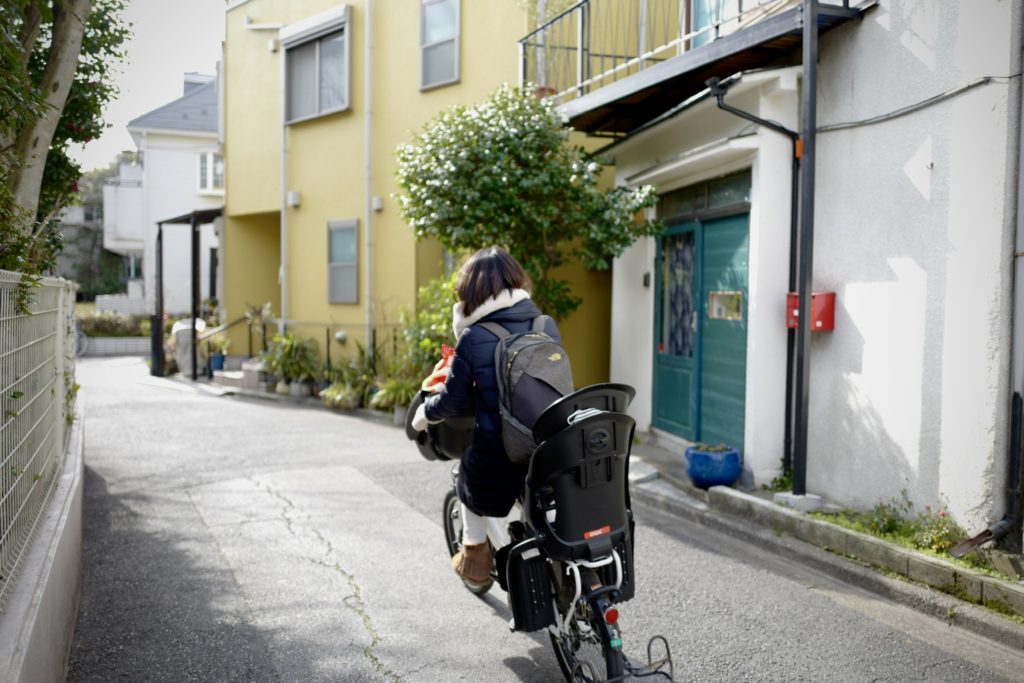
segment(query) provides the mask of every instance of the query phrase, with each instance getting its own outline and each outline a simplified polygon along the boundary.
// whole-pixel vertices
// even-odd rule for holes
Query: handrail
[[[224,331],[248,319],[244,316],[235,320],[207,330],[197,336],[197,343],[211,337],[216,334]]]
[[[591,88],[616,80],[648,65],[668,59],[682,51],[689,52],[777,13],[799,7],[797,0],[742,0],[700,18],[700,25],[689,25],[696,17],[677,0],[640,0],[636,5],[610,0],[580,0],[549,19],[538,18],[538,26],[517,41],[521,52],[520,79],[522,83],[539,83],[550,89],[556,101],[563,102],[586,93]],[[816,0],[820,6],[850,11],[850,0]],[[618,29],[610,34],[611,27],[624,26],[633,40],[622,43]],[[574,21],[571,15],[579,15],[579,21]]]
[[[581,6],[585,4],[589,4],[591,0],[579,0],[579,1],[546,21],[531,32],[519,40],[520,43],[524,43],[531,37],[541,31],[547,29],[550,25],[555,23],[562,18],[578,9]]]

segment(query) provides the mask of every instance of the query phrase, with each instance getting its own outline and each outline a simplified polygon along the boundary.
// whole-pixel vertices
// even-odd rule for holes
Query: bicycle
[[[485,517],[495,564],[490,581],[480,585],[463,581],[468,591],[484,596],[496,582],[506,592],[513,617],[509,622],[510,630],[528,632],[547,630],[558,664],[567,682],[622,681],[627,675],[642,676],[659,675],[673,681],[673,667],[668,642],[658,635],[648,643],[648,665],[637,668],[623,655],[618,606],[634,596],[633,532],[634,524],[628,493],[628,461],[635,423],[625,412],[636,391],[622,384],[600,384],[581,389],[548,406],[532,428],[538,445],[534,451],[523,491],[507,521]],[[445,421],[418,433],[410,427],[413,414],[426,395],[421,393],[409,408],[405,432],[427,460],[453,461],[451,489],[444,496],[442,521],[449,555],[456,554],[461,537],[461,510],[456,491],[460,456],[471,443],[474,417],[468,416]],[[651,648],[660,641],[666,656],[653,661]]]

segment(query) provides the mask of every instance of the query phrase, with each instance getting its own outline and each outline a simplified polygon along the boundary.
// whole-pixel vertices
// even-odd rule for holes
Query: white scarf
[[[464,316],[462,312],[463,303],[459,302],[453,305],[453,329],[457,339],[462,331],[478,321],[496,311],[510,307],[523,300],[530,298],[530,293],[523,289],[504,289],[497,295],[487,299],[468,316]]]

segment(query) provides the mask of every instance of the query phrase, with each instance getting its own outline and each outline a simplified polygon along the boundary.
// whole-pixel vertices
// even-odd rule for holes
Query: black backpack
[[[531,331],[513,334],[499,324],[492,322],[477,323],[499,338],[494,355],[499,399],[499,408],[502,419],[502,440],[509,459],[518,464],[527,464],[537,444],[533,437],[532,429],[538,417],[551,403],[573,391],[572,374],[568,356],[563,347],[544,331],[547,315],[534,318]]]

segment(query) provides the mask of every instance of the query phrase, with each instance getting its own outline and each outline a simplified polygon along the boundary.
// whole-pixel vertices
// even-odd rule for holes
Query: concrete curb
[[[236,387],[225,387],[217,394],[223,396],[231,396],[236,398],[263,401],[268,401],[304,407],[315,408],[341,415],[361,418],[387,426],[402,428],[403,425],[395,424],[392,412],[362,408],[348,410],[332,409],[325,406],[319,397],[297,397]],[[192,384],[192,380],[184,379],[180,381]]]
[[[1024,647],[1024,626],[958,596],[971,597],[974,602],[1002,600],[1007,605],[1024,593],[1020,587],[871,537],[807,517],[802,514],[727,487],[713,487],[706,492],[688,485],[707,506],[707,511],[680,496],[666,495],[645,484],[631,488],[631,496],[665,511],[789,558],[797,558],[801,563],[896,602],[943,620],[954,626],[1014,648]],[[882,574],[874,567],[893,572],[899,579]],[[662,476],[669,484],[675,478]],[[938,592],[931,587],[956,593]]]
[[[10,598],[0,618],[0,679],[7,681],[63,681],[75,626],[81,589],[82,510],[84,492],[84,401],[79,395],[63,467],[37,526],[31,548],[21,564]]]

